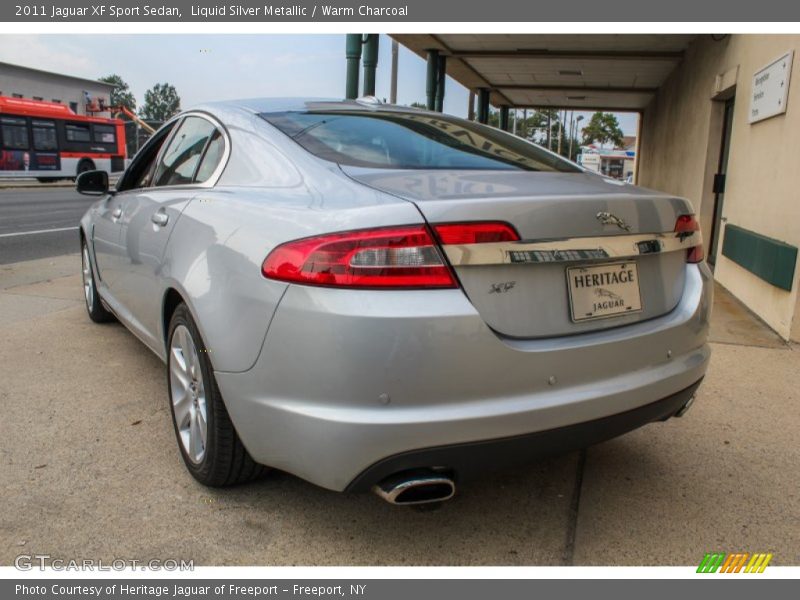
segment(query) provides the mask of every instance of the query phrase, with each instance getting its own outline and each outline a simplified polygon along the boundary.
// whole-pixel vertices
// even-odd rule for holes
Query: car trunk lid
[[[521,242],[459,247],[446,245],[445,250],[467,296],[490,327],[507,336],[525,338],[567,335],[625,325],[666,314],[676,306],[683,291],[686,256],[681,243],[676,249],[673,232],[678,215],[693,213],[687,201],[586,173],[561,173],[506,171],[386,170],[344,167],[344,171],[359,182],[413,202],[430,224],[500,220],[511,224],[519,234]]]

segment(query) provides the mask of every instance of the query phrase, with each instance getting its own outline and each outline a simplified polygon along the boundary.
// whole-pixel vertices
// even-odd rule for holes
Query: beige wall
[[[700,218],[704,232],[710,233],[713,207],[712,181],[718,162],[723,104],[720,100],[734,92],[736,100],[723,213],[727,222],[800,247],[800,35],[733,35],[716,42],[709,36],[702,36],[691,45],[684,60],[675,70],[646,110],[642,122],[639,181],[641,185],[667,191],[691,199]],[[796,268],[793,289],[789,292],[770,285],[718,253],[714,277],[785,338],[800,340],[800,300],[797,294],[800,274]],[[751,125],[748,118],[753,73],[791,49],[796,51],[786,113]]]

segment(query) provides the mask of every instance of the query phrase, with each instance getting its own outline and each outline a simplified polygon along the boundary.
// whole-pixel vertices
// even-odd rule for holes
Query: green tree
[[[583,145],[588,145],[597,142],[604,144],[610,143],[617,147],[621,145],[623,141],[623,134],[616,116],[611,113],[598,112],[593,114],[589,122],[583,129]]]
[[[99,79],[99,81],[108,83],[114,86],[110,94],[110,104],[113,106],[124,106],[132,111],[136,111],[136,100],[127,83],[117,74],[110,74]]]
[[[552,137],[553,149],[557,148],[558,130],[559,124],[561,121],[561,112],[556,109],[546,109],[542,110],[538,110],[529,115],[524,123],[525,136],[529,139],[547,147],[549,141]],[[548,135],[548,123],[549,121],[550,135]]]
[[[413,102],[409,105],[411,108],[415,108],[425,110],[427,109],[427,105],[421,102],[415,102],[417,101]]]
[[[145,91],[145,102],[139,112],[140,117],[147,120],[159,121],[164,122],[180,111],[180,98],[174,86],[167,83],[155,84],[151,89]]]

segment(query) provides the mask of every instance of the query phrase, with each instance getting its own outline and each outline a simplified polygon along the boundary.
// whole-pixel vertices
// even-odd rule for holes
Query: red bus
[[[76,114],[64,104],[0,96],[0,177],[34,177],[43,182],[66,178],[74,178],[80,173],[91,170],[104,170],[109,173],[123,171],[126,165],[125,123],[118,119],[84,116]]]

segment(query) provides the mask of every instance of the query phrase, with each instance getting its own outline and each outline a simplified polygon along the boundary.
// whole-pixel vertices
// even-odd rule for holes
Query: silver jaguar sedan
[[[255,479],[268,465],[335,491],[373,490],[395,505],[443,501],[454,495],[456,483],[483,471],[521,465],[535,457],[584,447],[688,410],[711,355],[706,339],[713,291],[697,221],[689,201],[589,173],[552,153],[505,132],[458,118],[370,101],[283,100],[214,102],[180,114],[151,137],[112,191],[103,171],[81,175],[77,189],[100,197],[82,219],[80,228],[86,305],[92,321],[117,319],[166,363],[169,397],[178,446],[190,474],[206,485],[219,486]]]

